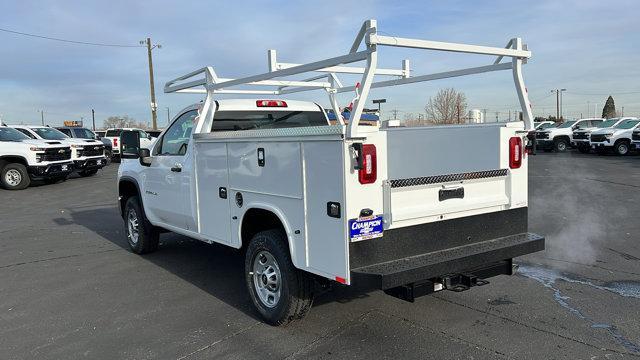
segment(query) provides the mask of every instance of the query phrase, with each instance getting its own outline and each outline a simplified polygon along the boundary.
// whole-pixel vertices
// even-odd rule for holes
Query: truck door
[[[144,197],[145,209],[151,217],[156,219],[163,223],[183,229],[188,229],[187,220],[191,212],[191,198],[189,192],[187,192],[193,171],[190,160],[192,154],[188,153],[190,137],[197,111],[193,110],[185,113],[176,119],[155,146],[153,150],[153,159],[151,165],[147,171],[147,175],[144,180]]]

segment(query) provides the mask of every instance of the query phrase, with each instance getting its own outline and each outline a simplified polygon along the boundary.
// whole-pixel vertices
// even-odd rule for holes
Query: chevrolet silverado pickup
[[[73,170],[73,164],[71,160],[71,150],[69,146],[57,141],[47,141],[32,139],[20,132],[10,127],[0,126],[0,183],[3,188],[10,190],[21,190],[27,188],[33,180],[43,180],[47,182],[54,182],[64,178]]]
[[[269,72],[236,79],[219,77],[212,67],[205,67],[167,82],[164,92],[201,93],[205,100],[181,110],[149,150],[141,146],[138,133],[123,131],[120,140],[122,163],[118,170],[118,201],[130,250],[141,255],[158,249],[160,232],[170,231],[208,243],[218,243],[243,250],[245,287],[258,314],[269,324],[282,325],[303,317],[311,307],[317,289],[332,286],[354,286],[360,291],[384,290],[389,295],[412,302],[416,297],[443,290],[461,291],[487,284],[490,277],[513,273],[513,258],[544,249],[544,237],[527,232],[528,158],[523,141],[532,124],[531,110],[522,74],[522,65],[531,54],[519,38],[511,39],[504,48],[437,42],[380,35],[375,20],[365,21],[348,54],[305,64],[279,63],[274,49],[268,52]],[[337,95],[346,93],[354,101],[349,105],[350,119],[360,119],[369,93],[372,89],[495,71],[509,70],[525,117],[521,122],[381,129],[379,123],[345,122]],[[378,68],[378,52],[387,46],[489,55],[487,65],[425,75],[413,75],[406,59],[400,68]],[[324,89],[336,119],[332,123],[321,104],[279,97],[286,94]],[[361,75],[361,81],[353,86],[344,83],[341,74]],[[223,99],[225,94],[256,95],[253,99]],[[349,65],[364,61],[363,67]],[[291,78],[314,72],[300,79]]]

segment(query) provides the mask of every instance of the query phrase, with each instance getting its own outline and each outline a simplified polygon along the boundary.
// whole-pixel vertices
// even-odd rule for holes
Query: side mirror
[[[152,139],[152,136],[149,134],[147,134],[147,139],[150,140]]]
[[[152,161],[150,149],[146,148],[142,148],[140,149],[139,150],[139,160],[141,165],[144,166],[150,166]]]
[[[121,132],[120,139],[120,148],[121,158],[126,159],[135,159],[139,158],[140,142],[139,133],[136,131],[128,131],[126,130]]]

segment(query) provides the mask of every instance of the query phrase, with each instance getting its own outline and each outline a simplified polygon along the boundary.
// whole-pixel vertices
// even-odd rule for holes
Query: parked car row
[[[571,148],[576,148],[583,153],[595,152],[600,154],[611,151],[619,155],[626,155],[632,150],[640,150],[640,119],[633,117],[620,117],[607,119],[597,118],[590,118],[574,120],[549,125],[539,124],[535,131],[535,136],[529,136],[530,140],[535,138],[536,148],[548,152],[552,151],[563,152]]]
[[[52,127],[36,125],[14,125],[10,126],[0,126],[0,184],[4,189],[17,190],[28,188],[32,180],[43,180],[48,183],[53,183],[65,180],[71,173],[76,172],[83,177],[95,175],[101,168],[107,165],[107,159],[105,155],[105,145],[99,140],[88,129],[84,129],[87,137],[69,137],[62,132]]]

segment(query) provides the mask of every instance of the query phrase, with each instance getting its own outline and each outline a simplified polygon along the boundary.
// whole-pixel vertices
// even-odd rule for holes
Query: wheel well
[[[630,140],[625,138],[621,138],[617,140],[616,140],[614,144],[614,146],[622,142],[630,143]]]
[[[126,180],[120,182],[118,188],[119,198],[119,202],[121,213],[124,217],[124,208],[128,199],[133,196],[138,196],[139,194],[138,188],[134,182]]]
[[[15,163],[19,163],[27,167],[28,167],[28,163],[24,158],[17,156],[3,156],[0,160],[0,169],[2,169],[6,164]]]
[[[256,208],[252,208],[246,212],[243,218],[241,226],[241,235],[242,245],[243,249],[248,244],[255,234],[262,231],[274,229],[279,229],[285,232],[285,227],[277,216],[272,211]]]

